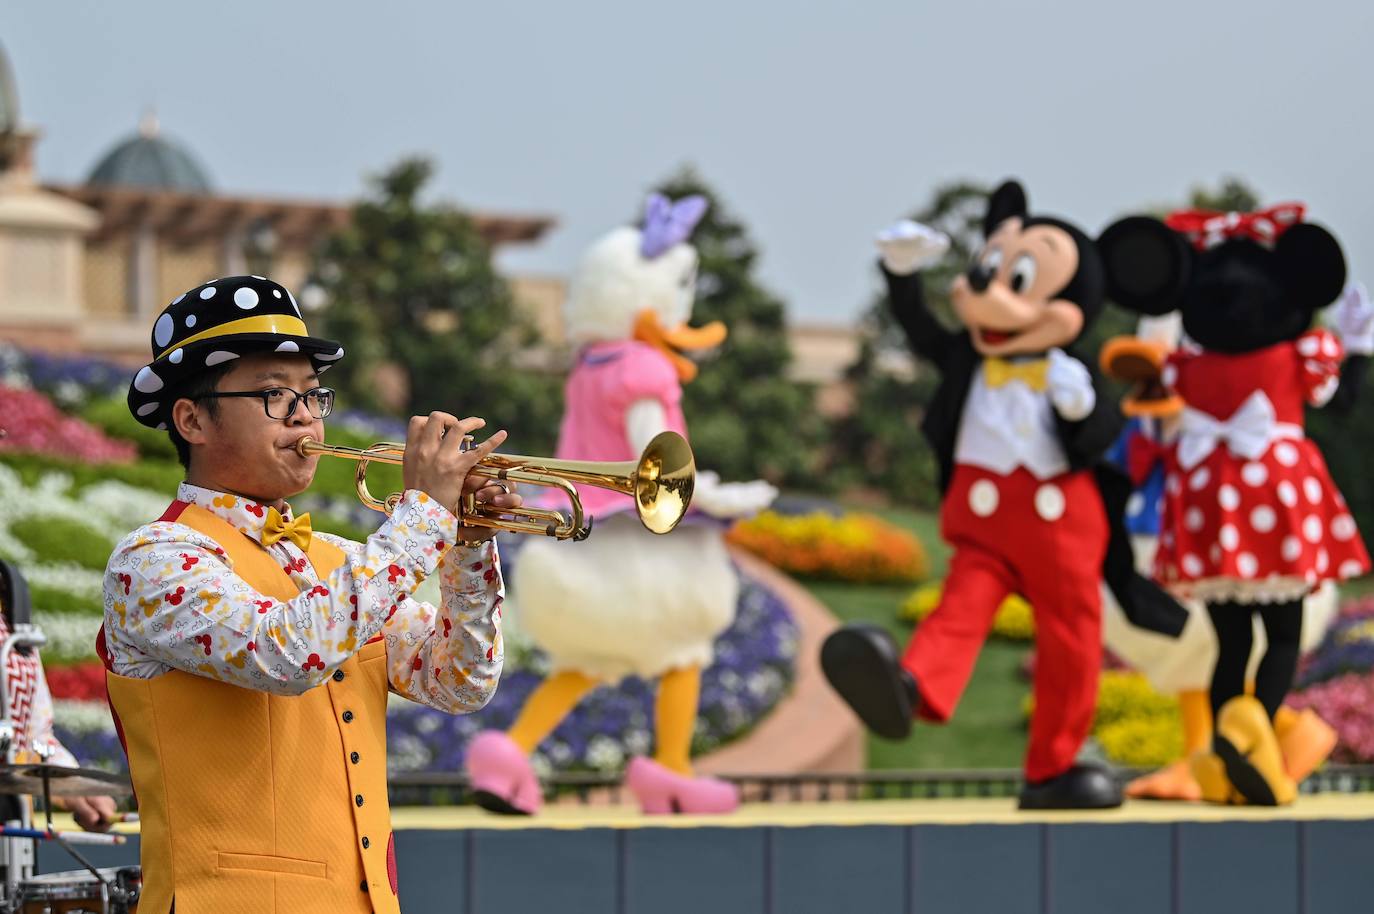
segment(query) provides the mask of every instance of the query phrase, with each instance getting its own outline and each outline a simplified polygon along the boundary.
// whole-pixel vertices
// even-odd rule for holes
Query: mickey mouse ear
[[[990,195],[983,223],[983,232],[985,237],[993,233],[999,224],[1012,217],[1024,217],[1028,211],[1028,204],[1025,191],[1021,184],[1014,180],[1007,180]]]
[[[1107,227],[1097,242],[1107,276],[1107,296],[1120,306],[1140,314],[1163,315],[1175,309],[1177,300],[1188,281],[1191,272],[1192,254],[1183,238],[1156,218],[1132,215]]]

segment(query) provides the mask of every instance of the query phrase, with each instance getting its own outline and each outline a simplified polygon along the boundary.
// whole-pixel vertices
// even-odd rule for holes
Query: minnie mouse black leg
[[[1224,705],[1233,698],[1245,694],[1246,671],[1253,648],[1253,626],[1252,609],[1250,605],[1227,602],[1207,603],[1207,610],[1217,636],[1218,652],[1210,687],[1210,698],[1214,720]]]
[[[1218,633],[1219,653],[1212,684],[1212,698],[1217,717],[1211,757],[1221,762],[1227,784],[1209,785],[1195,765],[1206,799],[1223,802],[1243,801],[1253,805],[1272,806],[1289,804],[1296,797],[1296,786],[1286,770],[1271,720],[1286,693],[1296,667],[1298,638],[1301,631],[1301,602],[1265,606],[1260,611],[1270,637],[1277,637],[1279,643],[1270,645],[1257,678],[1256,697],[1244,694],[1245,671],[1252,645],[1252,607],[1242,604],[1209,604],[1208,609]]]
[[[1273,721],[1292,686],[1299,658],[1303,618],[1303,605],[1301,601],[1262,606],[1259,612],[1264,625],[1268,644],[1256,674],[1255,695]]]

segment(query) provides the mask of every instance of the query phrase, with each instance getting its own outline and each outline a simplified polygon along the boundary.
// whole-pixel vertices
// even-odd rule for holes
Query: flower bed
[[[1029,641],[1034,639],[1035,627],[1033,611],[1029,603],[1017,594],[1010,594],[1004,599],[995,616],[992,631],[993,636],[1018,641]],[[918,623],[931,614],[939,603],[942,591],[942,582],[933,582],[917,589],[904,601],[899,610],[899,618],[912,623]]]
[[[798,629],[780,598],[756,582],[743,577],[736,621],[717,641],[715,662],[703,672],[699,715],[693,741],[693,753],[708,752],[749,730],[783,698],[793,681]],[[654,684],[631,677],[617,687],[595,690],[544,742],[532,760],[540,771],[569,770],[619,772],[630,755],[652,751]],[[508,728],[543,675],[537,655],[534,668],[507,668],[495,697],[482,711],[467,715],[448,715],[393,696],[388,710],[389,766],[392,772],[460,772],[468,741],[484,728]],[[96,664],[87,664],[65,672],[50,670],[50,681],[56,699],[57,735],[82,763],[117,770],[125,765],[109,714],[102,700],[103,679]]]
[[[128,442],[113,440],[87,422],[63,414],[48,397],[36,390],[0,385],[0,423],[7,433],[0,440],[0,452],[23,452],[54,455],[94,464],[131,461],[136,454],[136,448]]]
[[[727,534],[728,541],[758,556],[778,568],[797,576],[865,583],[900,582],[918,582],[928,574],[927,556],[919,540],[912,534],[873,515],[852,513],[837,517],[823,512],[800,515],[785,515],[769,511],[736,523]]]

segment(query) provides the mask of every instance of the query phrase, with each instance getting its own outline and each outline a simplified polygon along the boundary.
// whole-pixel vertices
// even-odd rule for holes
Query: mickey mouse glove
[[[877,233],[876,243],[880,251],[883,264],[890,273],[897,275],[909,275],[932,265],[940,260],[950,247],[950,238],[938,230],[910,220],[903,220]]]
[[[1046,377],[1046,381],[1051,402],[1060,416],[1069,421],[1078,421],[1087,417],[1095,407],[1096,393],[1090,372],[1083,363],[1059,349],[1051,349],[1048,354],[1049,364]]]

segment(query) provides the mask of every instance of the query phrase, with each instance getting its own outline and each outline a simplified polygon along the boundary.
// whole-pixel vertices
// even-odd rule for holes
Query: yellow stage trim
[[[720,828],[904,825],[1128,824],[1133,823],[1307,821],[1318,820],[1374,820],[1374,794],[1328,793],[1302,797],[1288,808],[1225,807],[1201,804],[1137,801],[1115,810],[1068,812],[1018,812],[1013,798],[983,799],[884,800],[849,802],[747,804],[730,816],[643,816],[631,805],[612,806],[548,805],[537,817],[509,817],[492,815],[474,807],[397,807],[391,811],[395,830],[497,830],[552,829],[557,830],[715,827]],[[76,829],[70,814],[60,813],[53,818],[58,831]],[[137,835],[137,824],[115,826],[116,833]]]

